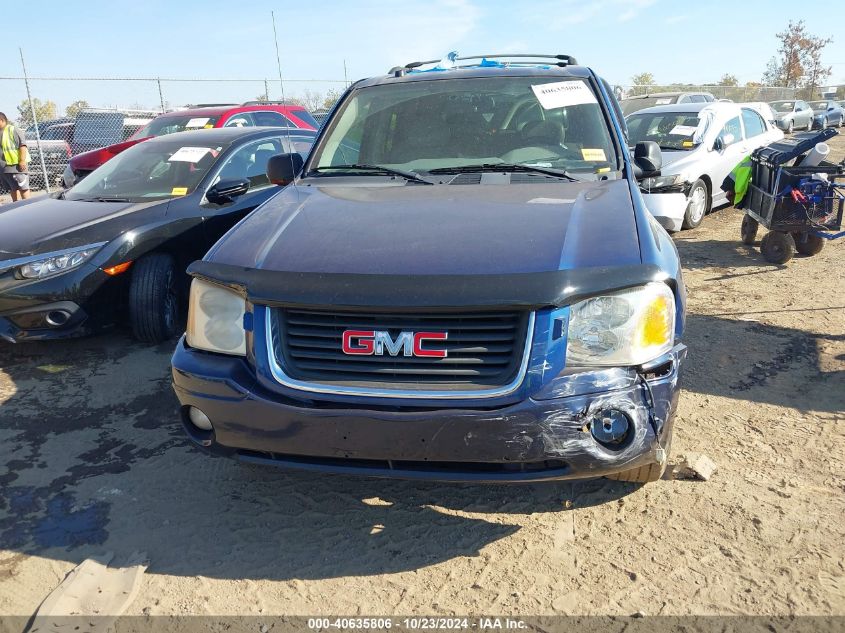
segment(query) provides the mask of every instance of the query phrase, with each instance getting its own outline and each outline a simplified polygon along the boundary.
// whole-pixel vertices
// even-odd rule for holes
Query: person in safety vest
[[[728,200],[738,209],[744,208],[743,201],[750,185],[752,172],[751,167],[751,160],[750,155],[744,158],[731,172],[723,181],[721,188],[727,195]]]
[[[29,175],[26,170],[29,159],[25,136],[9,121],[4,113],[0,112],[0,160],[0,183],[10,190],[13,201],[30,198],[29,180]]]

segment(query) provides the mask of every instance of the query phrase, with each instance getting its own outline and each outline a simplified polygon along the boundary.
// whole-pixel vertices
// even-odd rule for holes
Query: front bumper
[[[655,218],[667,231],[674,232],[681,231],[685,215],[688,204],[688,199],[686,194],[682,192],[657,192],[647,193],[643,192],[643,199],[649,211]]]
[[[677,402],[680,371],[686,348],[679,344],[653,376],[622,368],[573,374],[570,386],[540,400],[529,398],[496,409],[438,406],[407,407],[342,404],[288,397],[259,385],[253,368],[243,359],[210,354],[188,348],[182,339],[173,357],[173,386],[180,401],[185,429],[194,444],[215,454],[291,468],[360,475],[453,481],[521,482],[599,477],[660,461],[672,433],[672,418]],[[625,412],[633,426],[626,445],[612,450],[596,442],[588,428],[593,415],[609,407]],[[201,431],[188,420],[189,406],[201,409],[213,423],[213,431]]]

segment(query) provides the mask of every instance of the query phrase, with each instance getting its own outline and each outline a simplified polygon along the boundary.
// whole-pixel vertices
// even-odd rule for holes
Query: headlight
[[[641,187],[647,189],[652,189],[666,187],[678,184],[684,181],[679,173],[675,175],[671,175],[661,176],[643,179],[640,184]]]
[[[671,350],[674,343],[675,315],[675,301],[671,290],[665,283],[650,283],[645,286],[607,295],[591,298],[573,305],[570,312],[567,347],[567,365],[584,366],[631,366],[643,364]]]
[[[191,347],[216,352],[235,355],[246,355],[245,333],[243,323],[246,305],[244,298],[232,291],[221,286],[194,279],[191,284],[187,333],[187,342]]]
[[[68,271],[81,265],[90,259],[103,246],[101,244],[87,246],[61,253],[51,255],[47,257],[26,263],[18,268],[18,276],[22,279],[40,279]]]

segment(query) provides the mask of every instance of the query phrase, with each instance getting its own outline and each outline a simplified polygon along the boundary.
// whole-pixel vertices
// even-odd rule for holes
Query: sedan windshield
[[[833,104],[826,101],[814,101],[809,103],[810,107],[814,110],[818,111],[822,110],[826,110],[830,104],[831,108]]]
[[[497,166],[529,166],[589,174],[609,172],[618,165],[617,156],[599,103],[589,84],[581,79],[560,80],[556,77],[498,77],[492,78],[429,80],[375,86],[356,90],[335,115],[323,141],[315,150],[309,166],[310,173],[326,176],[354,174],[359,177],[384,176],[374,166],[418,174],[436,170],[440,173],[481,165],[486,170]],[[357,166],[368,168],[344,171],[341,166]]]
[[[795,102],[791,101],[777,101],[775,102],[771,102],[770,105],[776,112],[781,113],[791,113],[794,109]]]
[[[65,193],[66,200],[116,201],[138,202],[187,195],[193,191],[216,161],[223,147],[206,145],[195,140],[188,145],[184,141],[173,143],[152,141],[138,144],[113,158]]]
[[[652,141],[657,142],[661,149],[670,150],[689,151],[695,147],[693,137],[700,123],[697,113],[659,112],[652,113],[639,113],[632,115],[626,119],[629,135],[629,144],[633,146],[642,141]]]
[[[214,127],[220,117],[216,115],[212,116],[172,115],[168,115],[155,118],[135,133],[133,137],[139,139],[144,138],[161,136],[173,133]]]

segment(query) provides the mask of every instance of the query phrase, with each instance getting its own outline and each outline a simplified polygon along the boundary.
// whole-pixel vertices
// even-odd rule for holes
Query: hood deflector
[[[246,296],[251,303],[278,306],[360,308],[385,307],[400,309],[431,308],[501,307],[506,306],[534,309],[550,306],[565,306],[579,300],[605,292],[619,290],[668,279],[658,266],[650,264],[615,267],[596,267],[546,272],[481,275],[407,275],[285,272],[261,270],[197,260],[187,268],[190,275],[233,288]]]

